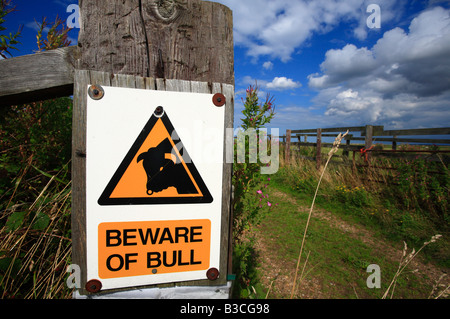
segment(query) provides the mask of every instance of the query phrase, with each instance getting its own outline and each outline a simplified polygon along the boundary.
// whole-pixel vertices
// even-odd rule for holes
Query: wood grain
[[[74,68],[79,54],[78,47],[73,46],[64,48],[3,60],[0,60],[0,106],[16,105],[53,98],[72,95],[74,79]]]
[[[161,13],[162,9],[158,9],[158,0],[134,0],[92,1],[80,0],[81,26],[78,42],[82,53],[80,69],[99,70],[115,74],[126,74],[145,77],[234,84],[234,53],[232,11],[219,3],[196,0],[174,1],[174,15]]]

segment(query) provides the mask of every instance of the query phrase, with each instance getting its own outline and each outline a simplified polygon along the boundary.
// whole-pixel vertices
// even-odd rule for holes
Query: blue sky
[[[217,0],[233,10],[234,21],[236,98],[235,126],[239,126],[242,108],[241,97],[245,97],[245,89],[257,80],[262,98],[268,93],[274,96],[277,114],[269,127],[279,128],[281,133],[288,129],[371,125],[384,125],[386,129],[403,128],[448,127],[450,118],[450,1],[422,0],[409,1],[401,0],[248,0]],[[77,2],[69,0],[16,1],[17,11],[8,16],[6,26],[9,32],[15,31],[20,25],[24,25],[19,51],[13,51],[14,56],[33,53],[36,48],[36,29],[34,19],[41,21],[45,15],[52,22],[57,14],[65,20],[71,15],[66,10],[68,5]],[[367,24],[367,18],[372,14],[366,10],[370,4],[377,4],[381,10],[381,28],[370,29]],[[70,31],[71,42],[76,45],[78,29]]]

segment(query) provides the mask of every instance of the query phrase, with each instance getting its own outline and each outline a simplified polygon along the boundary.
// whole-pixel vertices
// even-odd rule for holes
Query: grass
[[[382,267],[382,288],[387,289],[387,286],[396,273],[400,255],[388,259],[382,239],[375,236],[373,241],[380,245],[373,245],[365,241],[365,232],[355,234],[345,230],[346,222],[342,228],[331,222],[325,213],[330,211],[318,208],[312,215],[305,241],[303,260],[308,256],[304,282],[312,277],[320,281],[321,297],[326,298],[343,298],[347,299],[360,298],[382,298],[384,290],[368,289],[366,285],[366,280],[369,275],[366,271],[368,266],[376,263]],[[312,202],[301,198],[282,184],[275,182],[270,197],[280,205],[263,222],[259,228],[259,233],[264,235],[265,239],[278,262],[286,266],[287,275],[293,277],[304,230],[309,216],[307,208]],[[398,286],[395,294],[395,298],[426,298],[431,290],[430,284],[422,278],[408,274],[398,279]],[[289,298],[289,295],[278,295],[274,292],[268,297],[273,298]],[[295,297],[300,298],[305,292],[300,288]],[[360,226],[354,220],[350,225]],[[332,211],[329,215],[333,215]]]
[[[375,231],[393,242],[406,241],[409,245],[417,247],[434,235],[439,233],[444,235],[444,240],[426,248],[424,252],[428,259],[437,261],[441,266],[450,267],[450,249],[447,241],[450,234],[450,229],[447,216],[441,213],[448,211],[448,206],[444,206],[441,211],[440,205],[433,206],[437,201],[431,199],[436,189],[441,193],[448,194],[449,190],[445,186],[448,181],[448,175],[438,175],[438,179],[447,177],[447,181],[439,181],[441,186],[437,185],[437,180],[419,175],[415,176],[416,180],[424,180],[434,187],[422,188],[411,182],[405,185],[394,185],[382,170],[363,170],[354,175],[350,166],[330,165],[324,177],[317,199],[317,203],[320,207],[338,213],[341,218],[353,220]],[[284,166],[273,179],[287,185],[289,190],[305,200],[311,199],[314,195],[314,189],[319,179],[319,173],[315,168],[315,163],[307,160],[296,158],[294,164],[288,167]],[[406,171],[400,173],[398,178],[404,178],[410,176],[411,172]],[[377,180],[386,179],[386,183],[370,183],[368,179]],[[426,173],[426,169],[420,166],[416,170]],[[430,197],[425,200],[425,196]]]
[[[32,203],[21,202],[15,198],[17,191],[25,185],[29,185],[25,179],[18,179],[15,186],[15,190],[9,202],[1,217],[0,239],[0,289],[1,298],[37,299],[70,298],[71,292],[67,287],[65,280],[67,276],[66,269],[71,260],[70,217],[71,195],[71,183],[66,180],[67,165],[57,174],[51,175],[41,171],[39,174],[41,179],[46,182]],[[26,167],[24,172],[31,168]]]
[[[299,281],[304,282],[309,277],[320,283],[321,296],[329,298],[427,298],[436,286],[436,282],[426,272],[414,273],[415,269],[403,268],[405,261],[405,251],[403,258],[400,249],[404,242],[420,250],[420,258],[426,263],[431,263],[442,267],[448,271],[450,251],[448,223],[438,223],[436,217],[419,207],[410,206],[409,210],[396,202],[392,192],[386,192],[386,184],[367,183],[367,176],[352,174],[351,168],[342,166],[332,166],[320,176],[320,172],[315,169],[315,163],[294,157],[294,165],[284,166],[272,179],[272,189],[271,200],[280,204],[261,224],[259,232],[279,263],[292,271],[285,270],[292,279],[301,271]],[[374,264],[382,266],[382,289],[368,289],[366,283],[368,277],[367,266]],[[275,279],[269,284],[270,288],[269,297],[288,298],[291,294],[277,292],[274,286]],[[432,240],[432,245],[428,239],[439,233],[446,235],[438,241]],[[294,297],[302,297],[308,289],[308,285],[302,291],[302,287]],[[298,285],[292,286],[292,280],[285,283],[296,291]],[[445,285],[436,295],[445,296]],[[322,177],[323,182],[317,193],[315,188]],[[417,196],[413,192],[401,194],[405,196]],[[318,211],[311,214],[311,209],[315,204]],[[409,256],[418,257],[414,250]],[[301,265],[300,259],[307,261]],[[302,246],[300,255],[297,251]]]
[[[343,135],[339,134],[334,143],[333,148],[329,151],[327,160],[325,165],[322,170],[321,176],[320,176],[312,202],[310,210],[308,215],[308,219],[306,224],[304,233],[301,246],[297,264],[296,271],[294,277],[293,288],[291,294],[291,300],[294,295],[296,290],[297,278],[300,264],[303,250],[309,225],[317,196],[320,186],[321,182],[323,178],[329,163],[334,154],[338,151],[339,146],[342,140],[348,133],[348,132]],[[306,261],[303,268],[301,276],[303,276],[304,270],[306,265]]]

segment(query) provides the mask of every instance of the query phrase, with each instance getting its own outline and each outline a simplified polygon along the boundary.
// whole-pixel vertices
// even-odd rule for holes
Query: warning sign
[[[158,107],[150,119],[107,186],[98,201],[99,205],[166,204],[211,203],[213,199],[210,193],[172,124],[167,114],[162,107]]]
[[[218,106],[214,103],[214,94],[147,90],[102,86],[103,97],[97,100],[87,95],[86,137],[86,282],[93,281],[100,282],[102,291],[122,288],[201,280],[210,280],[207,275],[209,270],[216,269],[223,274],[227,271],[222,268],[223,194],[224,177],[226,105]]]
[[[98,228],[98,236],[99,274],[102,279],[185,272],[192,271],[208,270],[210,262],[210,246],[211,224],[210,220],[182,221],[151,222],[101,223]]]

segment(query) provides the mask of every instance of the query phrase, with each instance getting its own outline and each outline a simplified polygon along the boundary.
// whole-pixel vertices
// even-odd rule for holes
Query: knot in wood
[[[150,7],[152,12],[155,17],[166,22],[171,22],[175,20],[178,16],[180,7],[184,4],[179,0],[151,0],[150,3]]]

